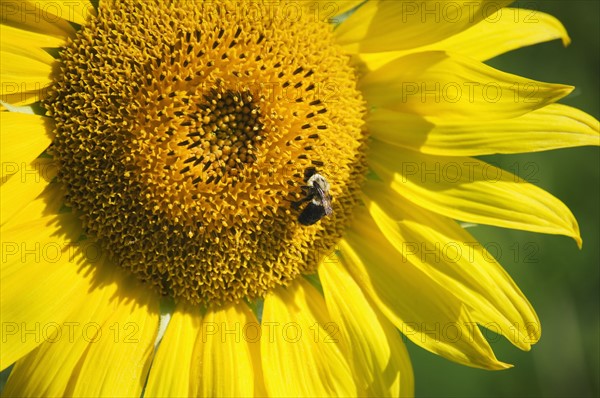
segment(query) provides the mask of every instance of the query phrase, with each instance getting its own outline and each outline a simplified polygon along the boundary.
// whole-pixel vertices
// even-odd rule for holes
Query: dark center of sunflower
[[[279,284],[286,284],[302,273],[313,273],[322,257],[333,250],[352,214],[365,170],[363,116],[365,109],[347,58],[334,43],[331,26],[315,20],[310,12],[286,13],[285,3],[263,9],[262,18],[255,18],[262,4],[252,2],[252,11],[239,2],[102,2],[98,14],[62,51],[54,88],[45,104],[57,127],[52,152],[60,165],[59,178],[66,186],[68,204],[79,212],[87,234],[98,241],[115,262],[166,295],[196,303],[221,303],[259,297]],[[304,196],[305,172],[314,169],[329,181],[333,213],[308,227],[297,222],[301,210],[290,205]]]

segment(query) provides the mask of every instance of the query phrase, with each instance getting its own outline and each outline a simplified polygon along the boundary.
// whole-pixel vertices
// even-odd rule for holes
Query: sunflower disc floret
[[[259,297],[279,284],[287,284],[300,274],[314,272],[322,256],[330,252],[348,224],[365,170],[364,103],[356,86],[356,75],[340,48],[334,44],[331,27],[307,13],[285,15],[285,3],[258,18],[247,18],[243,12],[266,11],[259,3],[244,9],[239,2],[127,2],[102,3],[97,16],[62,50],[54,87],[44,105],[56,123],[52,152],[60,166],[58,179],[65,184],[67,202],[80,216],[87,235],[97,240],[112,260],[164,294],[193,303],[221,303]],[[330,182],[334,214],[309,227],[297,223],[298,213],[290,204],[302,198],[305,172],[313,167]]]

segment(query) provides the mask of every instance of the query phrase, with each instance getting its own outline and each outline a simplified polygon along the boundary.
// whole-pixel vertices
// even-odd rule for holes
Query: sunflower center
[[[356,74],[333,38],[331,26],[314,20],[312,13],[298,12],[291,15],[284,2],[275,7],[271,4],[230,2],[102,2],[97,16],[63,49],[53,91],[44,104],[55,121],[54,155],[60,166],[58,178],[66,185],[67,202],[80,214],[87,235],[99,242],[115,263],[130,271],[165,295],[195,303],[216,304],[260,297],[278,284],[286,284],[303,273],[313,273],[322,257],[332,251],[351,216],[365,170],[364,104],[356,85]],[[319,197],[315,184],[329,191]]]

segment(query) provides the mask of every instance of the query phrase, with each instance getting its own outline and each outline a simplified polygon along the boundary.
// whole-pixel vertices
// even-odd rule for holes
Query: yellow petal
[[[81,224],[73,214],[48,215],[35,220],[11,224],[2,227],[3,252],[2,267],[3,276],[8,278],[10,274],[20,272],[33,272],[30,263],[40,263],[44,264],[73,261],[73,252],[80,247],[77,241],[81,233]]]
[[[73,303],[86,295],[89,285],[82,282],[82,278],[73,271],[77,269],[76,264],[51,265],[55,267],[50,271],[37,266],[29,272],[21,272],[8,277],[2,277],[3,288],[1,293],[2,301],[1,306],[3,317],[1,369],[5,368],[35,348],[46,339],[42,334],[51,329],[51,325],[63,323],[73,308]]]
[[[89,291],[92,285],[85,273],[90,273],[89,264],[95,260],[88,255],[98,253],[83,242],[76,243],[68,238],[77,235],[76,217],[68,215],[50,216],[40,220],[40,225],[29,222],[14,228],[2,231],[3,258],[0,279],[2,285],[0,306],[3,322],[1,345],[2,350],[1,365],[3,369],[32,350],[44,341],[40,337],[46,326],[55,323],[61,324]],[[54,226],[61,225],[59,234]]]
[[[11,53],[3,48],[0,52],[0,95],[12,94],[15,87],[21,92],[30,91],[41,91],[52,83],[52,68],[48,63],[37,60],[24,55]]]
[[[402,112],[447,119],[496,120],[516,117],[549,104],[565,96],[573,89],[569,86],[545,83],[502,72],[477,61],[460,55],[436,51],[411,54],[396,60],[366,75],[360,82],[360,87],[370,105],[375,108],[384,107]]]
[[[369,303],[364,293],[344,268],[339,261],[323,263],[319,268],[319,275],[322,284],[328,311],[340,336],[341,347],[349,361],[360,395],[383,397],[412,396],[414,392],[414,382],[411,363],[400,335],[395,328],[377,309]]]
[[[491,255],[469,234],[454,221],[421,208],[396,195],[390,196],[381,184],[370,181],[366,190],[368,196],[367,205],[372,216],[382,233],[402,256],[402,267],[415,267],[448,290],[460,301],[466,304],[471,315],[479,324],[502,334],[522,350],[529,350],[532,344],[538,341],[541,333],[540,322],[531,305],[510,277]]]
[[[62,195],[59,190],[50,189],[34,201],[26,205],[18,217],[3,225],[0,232],[2,247],[0,282],[2,286],[0,308],[5,326],[2,330],[2,348],[1,365],[2,369],[32,350],[43,341],[35,336],[41,334],[41,327],[51,322],[61,322],[72,309],[74,298],[84,295],[89,288],[89,284],[85,283],[79,263],[85,259],[85,253],[81,250],[88,248],[83,242],[75,243],[80,234],[80,224],[76,217],[68,213],[55,215],[62,202]],[[25,338],[29,330],[32,330],[32,338]]]
[[[64,40],[46,35],[40,34],[33,32],[16,28],[11,26],[1,25],[2,34],[0,40],[1,51],[23,56],[49,65],[53,64],[55,60],[49,53],[42,49],[42,47],[57,47],[64,44]]]
[[[127,295],[113,297],[110,303],[112,311],[111,315],[101,327],[93,342],[79,364],[79,371],[71,382],[65,394],[67,396],[98,397],[140,397],[142,392],[152,360],[155,340],[158,328],[159,312],[159,299],[149,291],[147,287],[134,280],[128,280],[126,284],[121,282],[119,290]]]
[[[202,328],[198,336],[194,350],[194,364],[199,367],[199,387],[198,396],[207,397],[222,397],[253,396],[255,389],[255,376],[261,373],[254,370],[260,366],[260,358],[255,356],[259,352],[251,349],[251,344],[257,343],[260,338],[260,325],[249,307],[243,303],[235,305],[230,305],[217,309],[209,309],[203,319]]]
[[[51,36],[46,34],[38,33],[28,29],[20,29],[14,26],[3,24],[1,25],[2,37],[0,39],[1,47],[10,46],[14,48],[21,48],[21,51],[27,51],[33,48],[56,48],[64,46],[66,42],[66,37],[61,37]],[[49,53],[43,52],[47,55]]]
[[[356,396],[356,388],[348,365],[339,348],[333,324],[327,312],[324,300],[320,293],[306,281],[298,280],[286,288],[279,288],[265,297],[262,321],[261,354],[266,388],[269,396],[288,397]]]
[[[52,142],[50,120],[44,116],[23,114],[12,112],[0,112],[1,144],[0,155],[2,159],[2,166],[1,177],[4,177],[8,171],[17,170],[21,167],[29,164],[41,154]]]
[[[51,15],[69,21],[74,22],[80,25],[85,25],[90,18],[96,15],[96,10],[90,2],[85,0],[80,1],[64,0],[52,0],[44,7],[44,11],[48,14],[48,19],[52,18]]]
[[[0,201],[2,211],[0,215],[0,225],[3,225],[13,217],[21,212],[23,208],[36,198],[46,189],[53,189],[56,187],[49,187],[50,181],[55,177],[57,169],[55,164],[51,159],[43,158],[38,158],[30,164],[19,164],[17,170],[10,169],[11,175],[9,179],[0,186]],[[59,189],[57,184],[56,189]]]
[[[443,286],[434,281],[421,271],[413,267],[402,267],[402,256],[390,256],[396,251],[386,240],[364,209],[358,209],[356,217],[357,225],[361,226],[360,234],[353,230],[347,231],[347,237],[339,243],[340,255],[343,263],[359,286],[399,330],[416,344],[443,357],[465,365],[489,369],[504,369],[510,366],[498,361],[490,347],[464,305]]]
[[[2,1],[2,27],[9,26],[36,33],[46,35],[63,40],[75,34],[75,30],[70,23],[65,20],[54,15],[52,11],[56,6],[54,1],[48,1],[18,0],[20,1]],[[72,2],[73,5],[80,2]]]
[[[198,308],[181,304],[177,308],[173,314],[158,348],[156,355],[153,361],[144,395],[150,397],[185,397],[194,395],[191,388],[192,367],[197,365],[192,362],[193,356],[193,348],[201,329],[202,318]]]
[[[462,31],[485,18],[491,13],[501,7],[507,5],[510,1],[440,1],[423,2],[391,1],[383,0],[381,1],[369,1],[356,10],[336,31],[337,41],[344,46],[345,51],[349,53],[365,53],[406,49],[418,47],[437,42]]]
[[[14,83],[6,83],[5,92],[2,96],[2,101],[0,101],[0,111],[6,111],[8,108],[7,104],[15,106],[21,106],[30,105],[47,97],[49,87],[44,87],[40,90],[26,91],[21,91],[21,89],[17,83],[13,82]]]
[[[559,200],[542,189],[535,186],[508,172],[476,159],[465,157],[444,157],[425,155],[380,143],[373,142],[371,146],[372,167],[392,190],[416,204],[434,212],[462,221],[551,234],[561,234],[574,238],[580,247],[581,240],[577,223],[569,209]]]
[[[368,125],[369,131],[377,140],[427,154],[446,156],[475,156],[502,153],[522,153],[588,145],[600,145],[599,124],[595,118],[575,108],[559,104],[552,104],[515,118],[502,120],[447,121],[442,118],[426,117],[383,109],[376,110],[369,116]]]
[[[109,299],[117,290],[117,284],[113,281],[107,280],[107,284],[97,284],[89,290],[85,296],[78,297],[74,302],[76,309],[61,323],[51,322],[42,326],[40,334],[44,341],[38,348],[17,362],[12,370],[4,391],[4,396],[35,397],[48,396],[52,397],[65,396],[65,392],[73,374],[77,372],[79,360],[84,356],[89,346],[94,344],[96,332],[102,327],[107,326],[105,322],[112,312],[112,308],[109,304]],[[110,273],[110,267],[104,267],[100,272]],[[98,277],[95,273],[94,278],[97,282]]]
[[[564,26],[553,16],[534,10],[515,8],[503,8],[470,27],[456,34],[427,45],[404,50],[373,53],[362,53],[356,55],[359,60],[368,70],[374,70],[393,60],[414,52],[435,51],[445,51],[462,54],[480,61],[484,61],[499,55],[515,49],[539,43],[557,39],[561,39],[565,46],[569,44],[570,40]]]
[[[312,15],[315,19],[332,23],[336,23],[338,21],[334,17],[341,15],[351,10],[361,4],[365,0],[315,0],[317,1],[303,2],[301,4],[306,7],[305,11]]]
[[[4,278],[10,274],[28,268],[33,264],[72,261],[75,250],[80,248],[76,243],[81,235],[81,224],[77,217],[71,213],[65,212],[58,214],[60,208],[63,204],[63,194],[56,184],[52,184],[49,188],[36,199],[24,205],[21,214],[1,226],[0,232],[3,242],[3,251],[1,267]],[[61,256],[65,250],[68,258]]]

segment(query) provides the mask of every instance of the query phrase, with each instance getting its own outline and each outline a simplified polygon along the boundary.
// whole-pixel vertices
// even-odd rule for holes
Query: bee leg
[[[295,201],[291,202],[291,207],[296,210],[298,210],[302,204],[308,202],[312,200],[314,195],[308,195],[303,198],[297,201]]]

